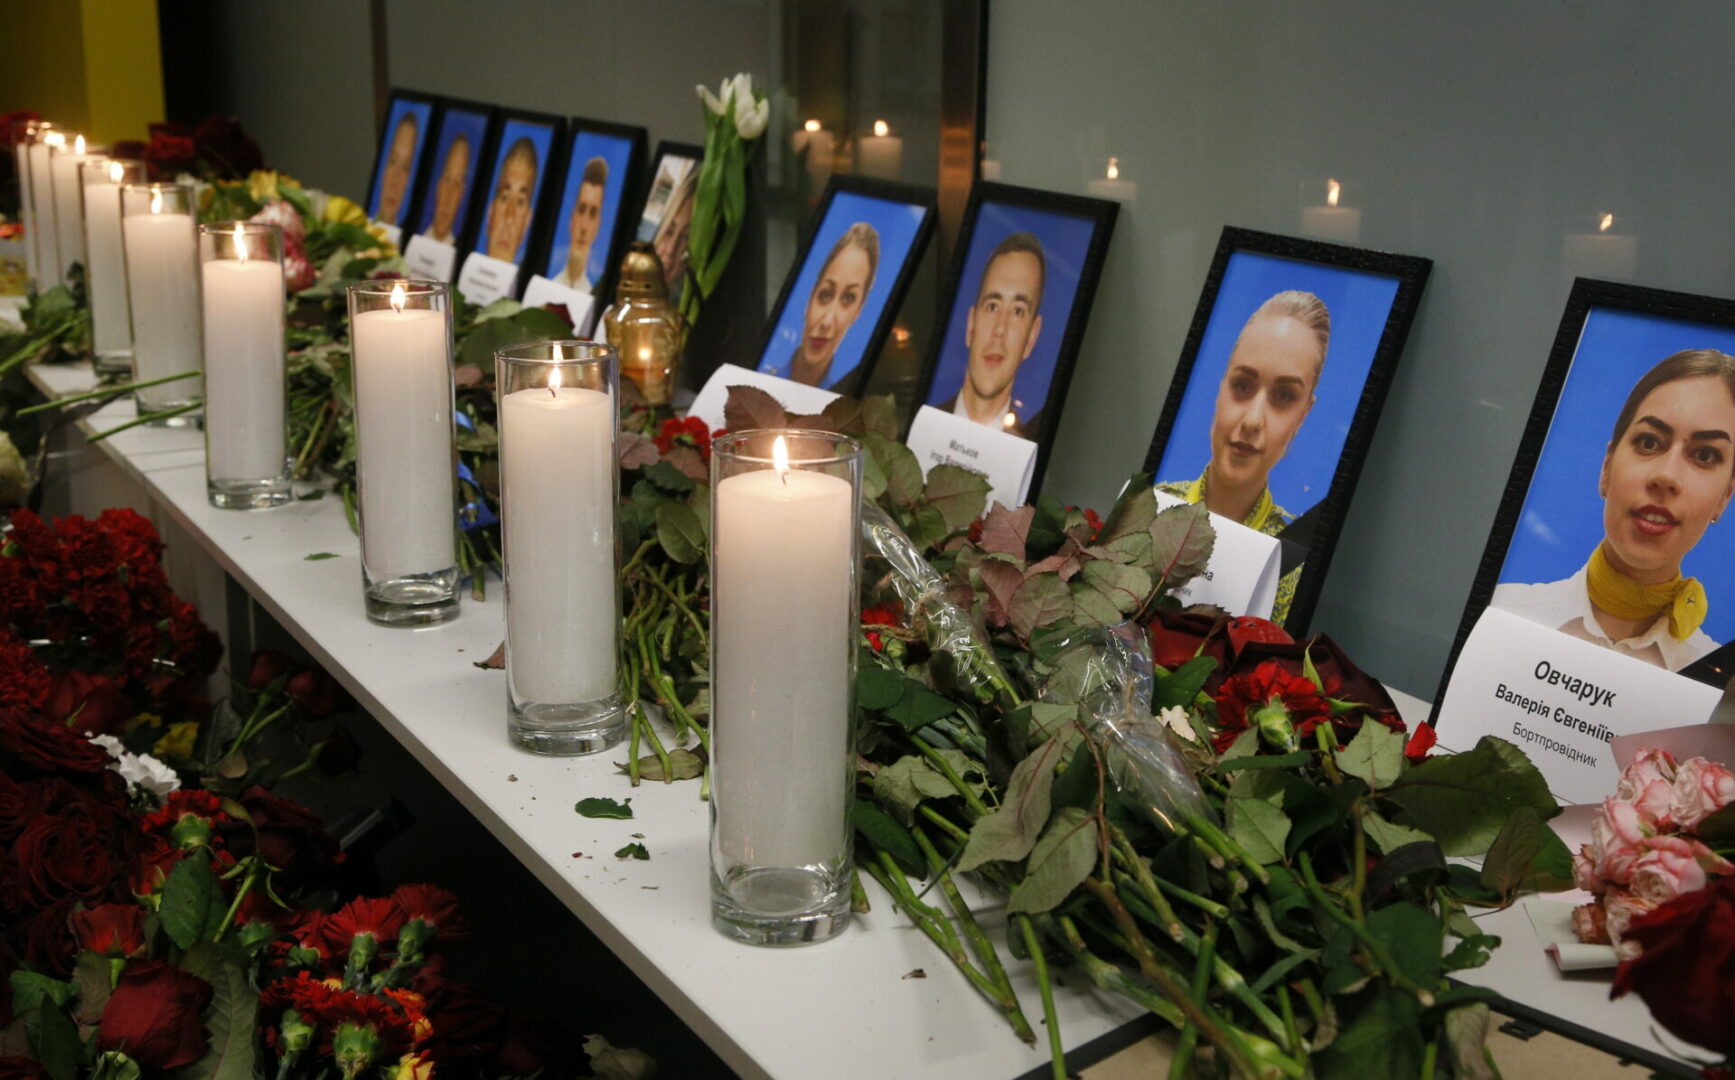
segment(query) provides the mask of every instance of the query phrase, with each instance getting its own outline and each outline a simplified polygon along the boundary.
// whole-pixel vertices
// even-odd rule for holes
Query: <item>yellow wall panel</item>
[[[99,142],[145,137],[147,125],[163,117],[163,89],[156,0],[28,0],[7,4],[0,20],[0,34],[9,42],[28,43],[27,47],[8,49],[4,64],[0,62],[0,112],[31,108],[64,127]]]

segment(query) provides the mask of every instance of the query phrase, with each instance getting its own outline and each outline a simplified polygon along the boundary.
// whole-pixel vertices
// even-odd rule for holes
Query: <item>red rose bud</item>
[[[254,653],[246,685],[248,689],[256,692],[264,690],[288,675],[292,665],[289,656],[274,650],[259,650]]]
[[[210,984],[163,961],[143,961],[128,966],[103,1009],[96,1042],[102,1049],[124,1051],[147,1070],[170,1070],[196,1062],[205,1052],[206,1037],[199,1018],[212,996]]]
[[[314,718],[322,718],[332,715],[342,707],[344,695],[340,687],[323,669],[316,666],[305,669],[289,679],[285,689],[290,699],[301,711]]]
[[[81,948],[109,958],[124,958],[140,954],[146,945],[143,930],[143,911],[135,904],[103,904],[88,910],[75,913],[72,917],[72,928]]]
[[[1431,725],[1425,722],[1418,725],[1405,745],[1404,756],[1411,761],[1418,762],[1425,760],[1437,741],[1435,731]]]

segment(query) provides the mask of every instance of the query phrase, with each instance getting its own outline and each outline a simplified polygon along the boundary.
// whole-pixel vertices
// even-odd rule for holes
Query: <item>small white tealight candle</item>
[[[1304,208],[1301,221],[1301,231],[1308,236],[1339,243],[1351,244],[1359,241],[1361,230],[1361,209],[1339,206],[1342,188],[1341,184],[1334,179],[1327,179],[1326,205]]]
[[[1596,231],[1566,235],[1564,244],[1563,259],[1567,277],[1583,277],[1628,282],[1633,280],[1636,272],[1638,241],[1637,236],[1616,231],[1617,221],[1614,213],[1606,212],[1597,215]]]
[[[898,179],[902,172],[903,138],[891,134],[889,126],[884,119],[874,121],[872,136],[861,136],[858,145],[858,160],[859,170],[863,175],[888,179]]]

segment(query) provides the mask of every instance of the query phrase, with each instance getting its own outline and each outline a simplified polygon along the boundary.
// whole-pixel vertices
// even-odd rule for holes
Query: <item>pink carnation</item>
[[[1602,813],[1597,816],[1592,827],[1592,845],[1587,855],[1594,861],[1594,875],[1606,883],[1624,885],[1629,883],[1632,864],[1643,852],[1643,842],[1657,833],[1655,822],[1645,818],[1634,804],[1610,796],[1604,802]]]
[[[1615,791],[1615,797],[1623,801],[1633,802],[1641,791],[1651,783],[1659,780],[1667,784],[1672,783],[1676,776],[1677,762],[1667,750],[1649,748],[1640,751],[1636,758],[1624,769]]]
[[[1596,871],[1598,861],[1589,845],[1581,847],[1578,853],[1573,856],[1573,874],[1575,883],[1578,888],[1599,895],[1608,887]]]
[[[1726,766],[1696,756],[1680,766],[1673,784],[1670,813],[1675,823],[1684,828],[1694,828],[1705,818],[1735,800],[1735,776]]]
[[[286,236],[284,250],[285,291],[290,295],[311,287],[318,278],[317,270],[307,257],[304,246],[300,240]]]
[[[1643,950],[1637,941],[1623,941],[1623,937],[1632,920],[1654,909],[1657,905],[1645,899],[1623,891],[1611,891],[1604,905],[1606,932],[1619,957],[1624,960],[1635,959]]]

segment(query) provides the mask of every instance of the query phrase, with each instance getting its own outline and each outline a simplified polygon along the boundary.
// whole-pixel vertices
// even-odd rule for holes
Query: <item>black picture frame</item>
[[[371,217],[377,195],[386,140],[392,135],[390,119],[395,107],[401,101],[429,106],[428,130],[424,136],[407,185],[406,203],[402,210],[403,224],[399,226],[406,237],[414,231],[411,226],[419,220],[425,184],[424,180],[435,156],[435,148],[446,101],[437,95],[411,89],[394,87],[390,92],[375,149],[366,198],[366,207]]]
[[[478,249],[480,234],[492,195],[489,189],[502,152],[508,126],[515,122],[548,127],[551,132],[547,166],[540,170],[535,197],[524,243],[524,255],[519,263],[519,272],[512,296],[520,296],[536,251],[543,242],[550,212],[551,192],[557,190],[564,178],[567,137],[565,118],[556,115],[514,108],[496,107],[490,127],[489,145],[474,181],[464,242],[459,246],[457,266],[461,269],[466,258]]]
[[[769,314],[754,363],[758,368],[775,339],[777,330],[838,195],[851,194],[923,209],[923,215],[886,294],[883,308],[865,338],[860,362],[844,377],[825,388],[849,397],[861,393],[892,330],[897,314],[933,233],[938,213],[937,194],[933,188],[853,175],[833,175],[809,220],[806,238],[781,287],[776,301]],[[881,265],[875,280],[885,280],[886,266]]]
[[[1544,368],[1512,466],[1432,706],[1430,723],[1435,722],[1458,660],[1473,627],[1490,604],[1514,538],[1586,324],[1593,309],[1610,308],[1645,315],[1735,328],[1735,300],[1580,277],[1575,279]],[[1730,641],[1677,673],[1721,688],[1728,686],[1735,673],[1735,643]]]
[[[544,231],[526,260],[528,274],[538,274],[545,270],[560,228],[560,217],[565,209],[560,200],[571,174],[573,149],[582,134],[595,134],[621,139],[630,145],[611,237],[606,237],[606,270],[591,291],[595,298],[589,318],[590,326],[576,328],[582,333],[588,333],[610,302],[620,263],[632,238],[642,211],[644,180],[643,175],[648,136],[645,128],[582,117],[572,117],[567,120],[561,149],[560,176],[551,192]]]
[[[1298,639],[1306,632],[1319,598],[1344,517],[1432,267],[1431,259],[1225,226],[1220,237],[1143,468],[1155,478],[1166,451],[1194,372],[1201,346],[1217,304],[1231,260],[1238,253],[1264,255],[1330,268],[1397,279],[1398,284],[1325,495],[1295,519],[1280,538],[1283,573],[1303,564],[1283,626]]]
[[[492,159],[501,124],[499,110],[495,105],[470,99],[441,95],[436,98],[437,108],[436,137],[428,142],[429,159],[418,186],[410,216],[416,227],[403,230],[406,242],[415,235],[432,235],[421,232],[421,221],[428,209],[427,199],[432,196],[434,187],[438,182],[437,171],[442,163],[438,161],[440,137],[449,114],[456,112],[483,116],[482,137],[473,152],[476,156],[466,200],[460,217],[454,224],[452,246],[459,257],[454,263],[453,272],[454,279],[467,246],[477,207],[477,187],[484,165]]]
[[[980,180],[972,186],[941,294],[943,300],[924,361],[916,399],[919,406],[931,398],[957,313],[957,307],[985,206],[997,205],[1086,219],[1091,225],[1089,240],[1078,270],[1078,282],[1061,329],[1052,372],[1039,414],[1041,421],[1027,436],[1039,446],[1028,495],[1033,501],[1039,493],[1067,395],[1120,206],[1119,202],[1064,194]]]
[[[670,140],[659,140],[645,170],[638,200],[639,213],[627,240],[636,239],[654,243],[656,238],[655,227],[649,236],[639,232],[645,225],[651,199],[656,195],[655,184],[666,160],[671,157],[689,159],[693,162],[689,172],[696,183],[697,173],[703,164],[704,148],[700,145]],[[680,296],[678,288],[670,288],[670,301],[678,306]],[[661,225],[662,215],[657,220],[657,226]],[[670,269],[664,265],[666,275]],[[668,213],[666,206],[662,214]]]

